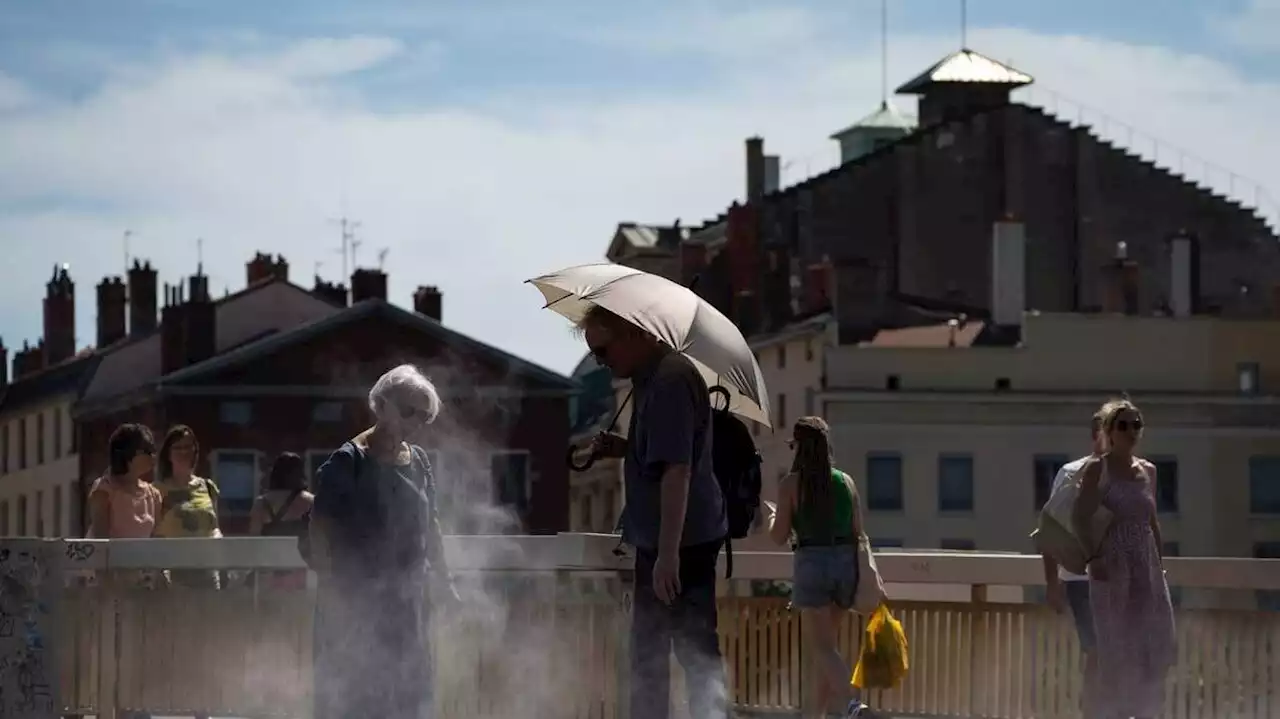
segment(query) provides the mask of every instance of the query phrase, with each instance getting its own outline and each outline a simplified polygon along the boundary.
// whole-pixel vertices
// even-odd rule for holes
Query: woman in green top
[[[154,485],[161,492],[162,501],[153,536],[160,538],[208,538],[221,537],[218,519],[218,489],[212,481],[193,474],[199,458],[199,446],[193,430],[185,425],[176,425],[167,432],[158,455],[158,479]],[[171,584],[199,588],[219,588],[219,573],[215,570],[166,570],[165,574]]]
[[[780,481],[776,515],[769,532],[772,539],[782,546],[794,536],[793,603],[801,611],[803,644],[807,656],[806,665],[818,669],[811,685],[814,691],[806,716],[826,716],[826,709],[835,699],[846,707],[846,717],[869,716],[866,706],[855,698],[850,684],[851,666],[840,656],[836,642],[841,621],[853,605],[858,581],[857,545],[863,529],[859,497],[852,478],[832,466],[833,456],[827,423],[821,417],[802,417],[796,421],[789,444],[795,452],[791,472]]]

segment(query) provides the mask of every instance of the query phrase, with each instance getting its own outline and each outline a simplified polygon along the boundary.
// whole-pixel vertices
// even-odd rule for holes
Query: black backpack
[[[726,579],[732,575],[732,559],[731,540],[747,538],[760,511],[762,485],[761,458],[750,432],[744,423],[728,411],[730,395],[727,389],[718,385],[710,389],[711,395],[722,395],[725,401],[723,409],[713,409],[711,431],[713,468],[723,495],[728,526],[726,541]]]

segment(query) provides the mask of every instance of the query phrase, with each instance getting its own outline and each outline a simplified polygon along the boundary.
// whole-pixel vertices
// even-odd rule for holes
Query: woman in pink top
[[[139,424],[123,424],[115,430],[109,440],[110,469],[108,473],[94,482],[89,493],[90,537],[115,539],[148,538],[152,536],[161,504],[161,492],[142,478],[153,470],[155,462],[155,444],[153,435],[147,427]]]

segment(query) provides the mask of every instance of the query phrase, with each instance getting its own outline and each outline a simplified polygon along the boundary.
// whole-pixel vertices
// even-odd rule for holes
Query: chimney
[[[127,289],[122,279],[116,275],[104,278],[97,288],[97,331],[96,344],[100,348],[114,344],[126,336],[126,321]]]
[[[776,192],[780,189],[780,157],[776,155],[764,155],[764,194]]]
[[[270,254],[257,252],[252,260],[246,263],[246,285],[252,285],[272,279],[283,281],[288,281],[289,265],[282,255],[278,255],[273,259]]]
[[[1174,317],[1188,317],[1195,314],[1198,308],[1200,276],[1199,257],[1199,242],[1197,237],[1185,231],[1181,231],[1170,239],[1170,308]]]
[[[135,259],[133,265],[128,272],[129,332],[132,337],[142,336],[155,331],[157,324],[157,273],[148,262],[141,264]]]
[[[442,294],[437,286],[420,286],[415,292],[413,298],[414,308],[417,313],[440,322],[442,318]]]
[[[704,271],[708,263],[708,248],[705,244],[685,241],[680,246],[680,283],[686,287],[690,287],[694,284],[694,280]]]
[[[63,264],[54,268],[51,280],[47,283],[43,309],[45,356],[45,364],[52,366],[72,357],[76,353],[74,284],[69,275],[69,265]]]
[[[39,345],[32,347],[24,340],[22,349],[15,354],[13,361],[12,381],[16,382],[40,371],[43,367],[43,347]]]
[[[733,320],[745,338],[749,338],[757,333],[759,324],[759,309],[758,298],[751,290],[742,290],[737,293],[734,299],[735,304]]]
[[[162,312],[161,333],[161,363],[162,374],[166,375],[209,358],[216,353],[216,308],[206,292],[202,295],[190,298],[185,296],[184,288],[180,285],[165,285],[165,305]],[[191,281],[190,285],[198,289],[202,284],[198,281]],[[206,280],[202,275],[196,275],[190,280]]]
[[[829,258],[824,257],[822,262],[811,264],[807,269],[807,275],[804,287],[805,299],[803,313],[808,314],[815,313],[832,308],[831,296],[834,276],[832,264]]]
[[[326,282],[316,275],[312,294],[327,302],[336,306],[345,308],[347,305],[347,288],[344,284]]]
[[[9,374],[8,351],[4,344],[2,339],[0,339],[0,388],[6,387],[9,380]]]
[[[387,276],[385,272],[375,269],[357,268],[351,278],[351,299],[353,304],[366,300],[375,299],[386,301],[387,297]]]
[[[208,292],[208,279],[199,269],[196,274],[189,278],[189,296],[185,304],[183,342],[184,340],[184,360],[186,365],[192,365],[211,358],[216,354],[216,307]]]
[[[746,140],[746,203],[752,203],[762,198],[766,191],[766,166],[764,152],[764,140],[756,135]]]
[[[1010,217],[994,223],[991,250],[992,263],[991,280],[991,310],[993,323],[1000,326],[1020,326],[1026,305],[1026,247],[1025,224]]]

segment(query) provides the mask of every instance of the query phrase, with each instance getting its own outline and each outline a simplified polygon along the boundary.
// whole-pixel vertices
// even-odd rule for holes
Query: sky
[[[626,4],[583,0],[362,1],[0,0],[0,336],[11,350],[40,337],[43,289],[55,265],[68,262],[77,284],[78,344],[95,340],[95,284],[124,268],[124,231],[133,231],[128,252],[157,266],[162,282],[178,282],[201,261],[216,293],[244,287],[244,264],[257,250],[285,255],[294,281],[309,287],[315,273],[333,282],[343,275],[338,217],[358,219],[356,263],[388,270],[391,301],[407,306],[417,285],[441,287],[446,325],[556,370],[568,373],[584,353],[580,343],[523,280],[570,265],[599,261],[620,221],[699,224],[744,194],[744,138],[759,133],[769,153],[782,155],[784,184],[795,183],[835,165],[837,149],[828,136],[877,108],[885,74],[891,90],[964,44],[1035,76],[1035,84],[1016,95],[1250,204],[1280,216],[1280,145],[1265,138],[1280,113],[1280,0],[969,0],[963,26],[960,0],[889,0],[888,65],[881,68],[880,0],[659,0]],[[914,112],[914,98],[891,98],[903,111]]]

